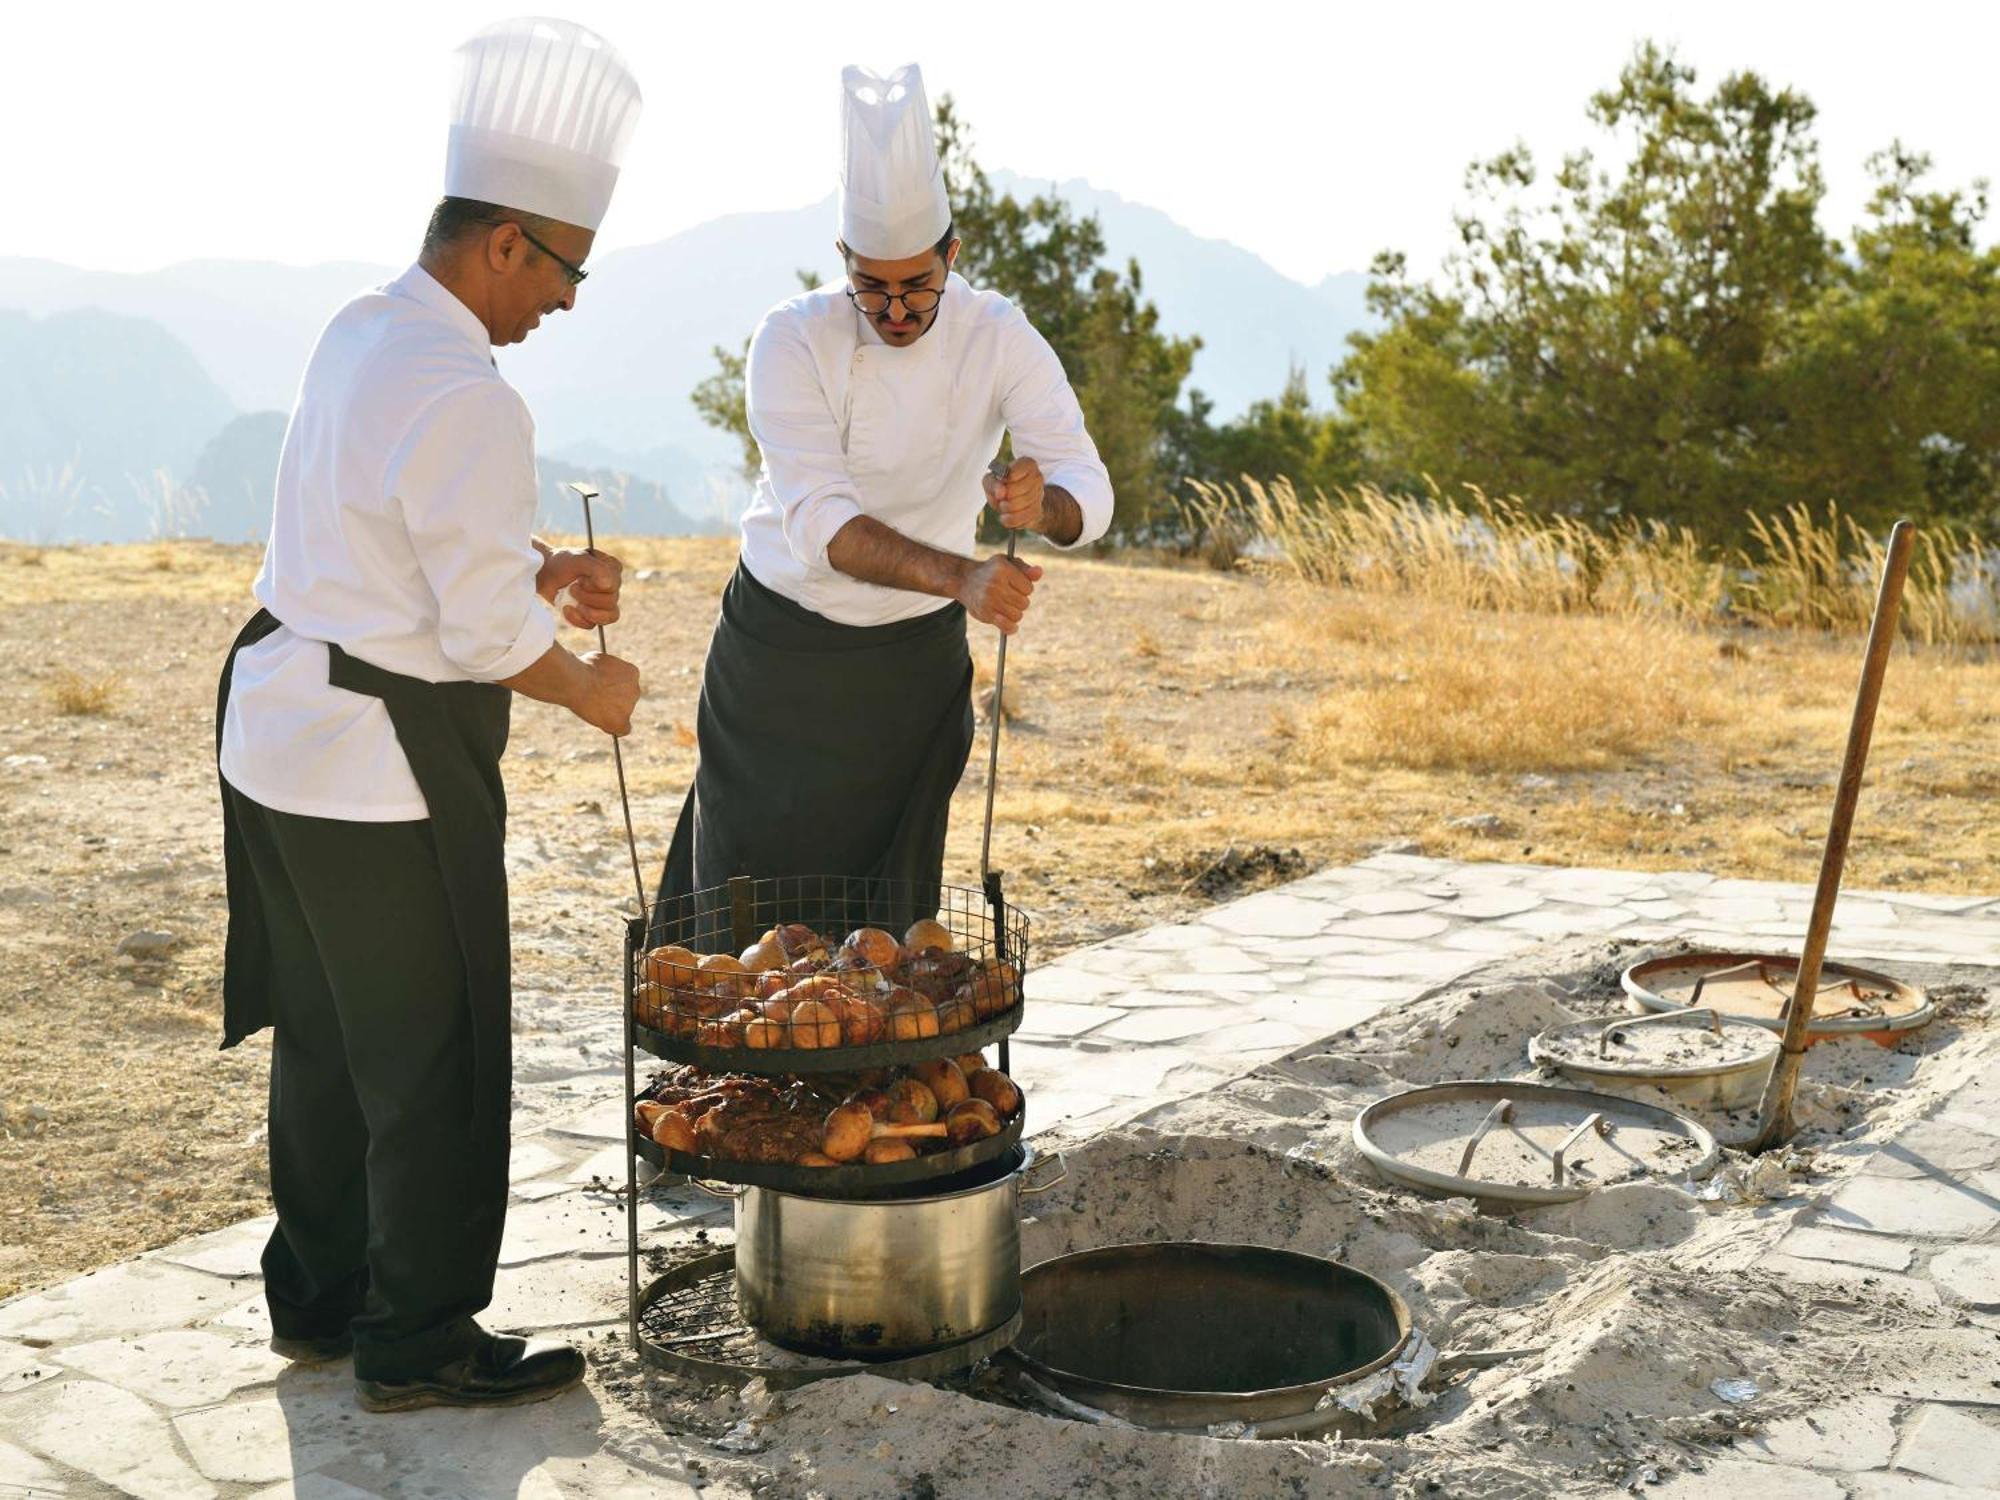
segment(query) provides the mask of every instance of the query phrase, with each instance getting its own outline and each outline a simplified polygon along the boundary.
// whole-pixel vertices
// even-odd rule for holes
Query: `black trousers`
[[[502,1091],[498,1101],[476,1099],[465,972],[429,822],[369,823],[295,816],[266,808],[229,788],[269,928],[274,1045],[269,1104],[270,1173],[278,1222],[262,1259],[273,1330],[285,1337],[325,1337],[352,1327],[357,1377],[392,1380],[422,1374],[468,1350],[481,1337],[471,1317],[490,1302],[506,1205],[509,1144],[505,1131],[471,1129],[475,1115],[506,1120],[510,1083],[505,1073],[479,1079],[479,1087]]]

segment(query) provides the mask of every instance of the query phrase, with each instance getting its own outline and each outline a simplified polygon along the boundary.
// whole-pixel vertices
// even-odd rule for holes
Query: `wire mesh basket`
[[[1027,913],[1005,903],[996,872],[985,889],[840,875],[742,879],[653,903],[646,917],[627,924],[625,990],[635,1045],[663,1058],[716,1071],[801,1074],[890,1066],[967,1052],[1011,1034],[1020,1025],[1030,926]]]

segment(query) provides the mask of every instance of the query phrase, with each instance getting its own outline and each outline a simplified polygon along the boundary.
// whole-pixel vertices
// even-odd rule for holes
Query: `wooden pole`
[[[1795,1132],[1793,1103],[1807,1036],[1889,655],[1893,647],[1914,534],[1911,522],[1902,519],[1891,531],[1847,743],[1808,928],[1791,1000],[1786,1010],[1781,1049],[1758,1106],[1761,1129],[1751,1149],[1760,1153],[1787,1142]]]

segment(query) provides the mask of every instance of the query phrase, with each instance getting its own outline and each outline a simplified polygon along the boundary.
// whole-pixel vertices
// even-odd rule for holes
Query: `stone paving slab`
[[[351,1405],[349,1366],[275,1370],[256,1276],[268,1217],[189,1241],[0,1306],[0,1485],[60,1493],[362,1500],[391,1495],[549,1500],[697,1495],[667,1439],[646,1454],[605,1451],[596,1397],[587,1390],[513,1413],[426,1412],[373,1423]],[[1205,1090],[1542,940],[1681,937],[1723,946],[1796,950],[1811,903],[1809,887],[1681,872],[1586,870],[1383,855],[1038,963],[1029,969],[1027,1024],[1010,1045],[1010,1065],[1029,1091],[1029,1133],[1073,1140]],[[626,1168],[619,1024],[603,1021],[530,1028],[517,1039],[513,1200],[489,1324],[590,1338],[622,1322],[625,1296],[624,1213],[591,1180],[623,1185]],[[1918,1122],[1782,1241],[1768,1268],[1827,1286],[1868,1278],[1936,1307],[1940,1295],[1973,1320],[2000,1297],[2000,1070],[1967,1083],[1931,1121]],[[1646,1490],[1659,1495],[1860,1500],[1867,1496],[1968,1494],[1938,1477],[1954,1450],[1982,1453],[2000,1415],[1995,1328],[1888,1331],[1910,1373],[1861,1401],[1771,1427],[1744,1450]],[[1986,897],[1855,891],[1836,911],[1834,958],[1963,964],[2000,958],[2000,902]],[[686,1188],[648,1196],[642,1231],[727,1220],[728,1207]]]

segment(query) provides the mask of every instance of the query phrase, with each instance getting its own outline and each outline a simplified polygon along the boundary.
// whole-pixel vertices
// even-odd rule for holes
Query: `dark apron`
[[[369,665],[329,643],[329,680],[334,686],[381,699],[429,810],[433,838],[465,970],[472,1025],[475,1098],[503,1115],[492,1127],[503,1130],[511,1089],[511,955],[504,853],[506,805],[499,763],[508,739],[512,692],[499,684],[472,682],[431,683]],[[225,792],[223,798],[225,867],[229,923],[224,962],[224,1049],[270,1024],[270,947],[263,911],[240,830]],[[261,608],[234,640],[219,684],[216,728],[218,756],[236,654],[281,627],[275,617]]]
[[[741,564],[727,586],[707,657],[697,717],[699,763],[663,871],[652,941],[667,941],[668,918],[693,916],[687,897],[742,877],[850,876],[889,882],[890,903],[871,898],[866,919],[898,930],[936,910],[951,799],[973,746],[972,672],[963,608],[957,604],[907,621],[861,628],[832,622],[760,584]],[[831,930],[860,923],[852,910],[797,910],[785,917]]]

